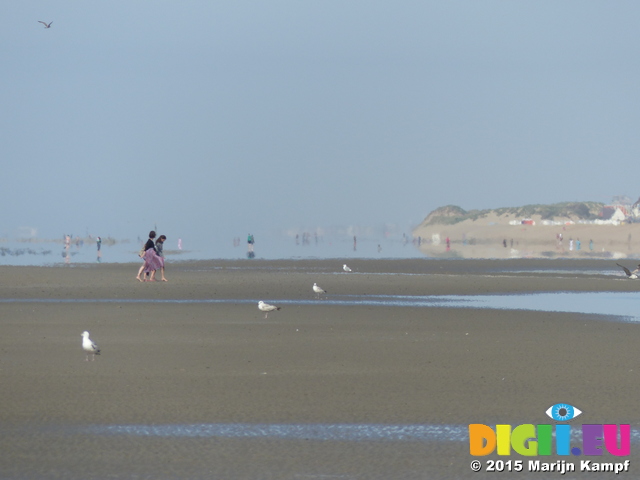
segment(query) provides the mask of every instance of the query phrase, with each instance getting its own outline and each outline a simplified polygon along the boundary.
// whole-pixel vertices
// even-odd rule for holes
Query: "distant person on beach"
[[[576,241],[576,250],[581,250],[581,243],[579,237]]]
[[[254,247],[255,240],[253,234],[248,234],[247,241],[248,247],[247,254],[247,258],[251,259],[255,258]]]
[[[593,251],[594,247],[594,243],[592,239],[590,239],[589,246],[590,251]]]
[[[70,254],[71,236],[66,234],[65,239],[65,251],[63,255],[65,259],[65,263],[70,263]]]
[[[570,238],[569,243],[569,250],[572,251],[573,251],[574,242],[572,238]]]
[[[155,248],[157,253],[158,257],[160,257],[161,263],[161,268],[160,266],[161,274],[161,281],[167,282],[168,281],[165,277],[165,257],[163,251],[163,245],[166,239],[166,235],[161,235],[156,242]]]
[[[182,250],[182,240],[180,237],[178,240],[178,249],[181,250]]]
[[[101,237],[97,237],[96,241],[97,247],[97,262],[101,262],[101,246],[102,240],[101,242]]]

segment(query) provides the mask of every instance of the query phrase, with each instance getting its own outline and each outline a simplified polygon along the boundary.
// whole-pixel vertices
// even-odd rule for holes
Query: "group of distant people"
[[[156,241],[156,232],[152,230],[149,234],[149,238],[138,255],[144,260],[144,264],[140,268],[136,277],[140,282],[151,281],[156,281],[155,277],[157,269],[161,271],[161,281],[168,281],[165,277],[165,259],[163,251],[163,245],[166,239],[166,235],[160,235]]]
[[[556,234],[557,248],[564,251],[563,244],[563,234],[561,233]],[[569,251],[574,251],[574,241],[572,237],[570,237],[569,242]],[[581,242],[579,238],[575,242],[575,248],[577,251],[581,250]],[[592,251],[594,250],[594,243],[591,238],[589,241],[589,250]]]

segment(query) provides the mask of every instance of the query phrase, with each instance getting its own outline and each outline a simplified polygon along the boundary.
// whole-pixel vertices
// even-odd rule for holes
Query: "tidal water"
[[[568,312],[602,316],[610,321],[633,322],[640,322],[640,293],[632,292],[559,292],[549,293],[539,293],[492,295],[437,295],[413,296],[391,295],[330,295],[320,299],[294,300],[285,298],[269,300],[274,304],[283,305],[303,305],[308,306],[321,305],[386,307],[455,308],[543,311],[550,312]],[[0,303],[118,303],[122,304],[133,303],[190,304],[204,303],[217,304],[257,304],[259,299],[95,299],[9,299],[0,299]]]

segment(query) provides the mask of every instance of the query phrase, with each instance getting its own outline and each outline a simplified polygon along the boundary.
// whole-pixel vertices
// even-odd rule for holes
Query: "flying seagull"
[[[81,336],[83,337],[82,343],[82,347],[86,354],[86,361],[90,360],[89,359],[89,355],[92,355],[92,361],[95,360],[95,355],[100,355],[100,350],[96,344],[89,338],[89,331],[84,331]]]
[[[38,21],[38,23],[42,23],[44,26],[44,28],[50,28],[52,23],[52,22],[47,23],[42,21]]]
[[[316,284],[318,283],[314,283],[313,286],[313,290],[316,294],[317,298],[318,297],[322,294],[327,292]]]
[[[268,317],[268,313],[275,310],[279,310],[282,308],[272,305],[268,304],[261,300],[261,301],[258,302],[258,309],[264,312],[266,312],[265,315],[265,319]]]
[[[632,272],[627,268],[617,263],[615,264],[619,266],[622,268],[629,279],[637,279],[639,278],[637,274],[640,272],[640,265]]]
[[[343,266],[343,270],[346,272],[350,272],[353,270],[350,268],[345,264]]]

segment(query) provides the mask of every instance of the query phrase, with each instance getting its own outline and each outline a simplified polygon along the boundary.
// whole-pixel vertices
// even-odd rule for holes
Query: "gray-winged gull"
[[[258,309],[264,312],[266,312],[265,314],[265,318],[269,317],[268,316],[268,313],[275,310],[280,310],[281,308],[274,305],[268,304],[261,300],[261,301],[258,302]]]
[[[86,354],[86,361],[90,360],[89,359],[89,355],[92,355],[92,361],[95,360],[95,355],[100,355],[100,350],[96,344],[89,338],[89,332],[85,330],[82,334],[83,339],[82,342],[82,347]]]

